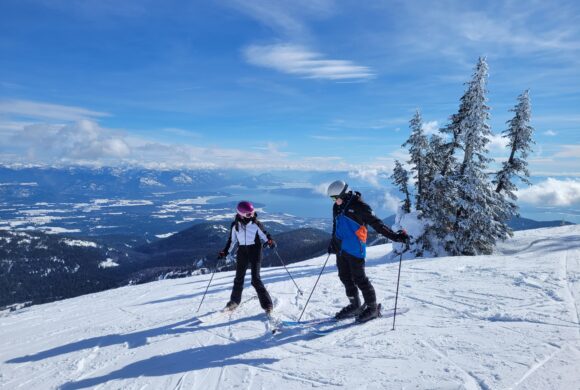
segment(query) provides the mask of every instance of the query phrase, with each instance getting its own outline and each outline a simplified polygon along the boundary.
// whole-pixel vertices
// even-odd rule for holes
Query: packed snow
[[[159,238],[161,239],[170,237],[177,233],[178,232],[170,232],[168,233],[155,235],[155,237]]]
[[[61,242],[69,246],[89,247],[92,247],[97,248],[97,244],[93,242],[81,240],[69,239],[62,239]]]
[[[227,303],[234,275],[230,272],[216,274],[200,311],[196,312],[211,276],[207,274],[126,287],[23,309],[0,317],[0,388],[11,389],[170,389],[301,389],[309,388],[390,389],[580,389],[580,226],[520,231],[489,256],[428,258],[403,261],[398,306],[405,313],[396,317],[396,329],[392,331],[393,317],[383,318],[318,337],[305,328],[283,329],[280,334],[272,335],[248,280],[242,304],[232,315],[217,312]],[[305,293],[302,297],[283,268],[262,269],[263,278],[274,300],[277,317],[295,320],[300,314],[327,255],[287,267]],[[399,262],[388,243],[368,249],[367,270],[385,310],[393,307]],[[329,317],[347,303],[332,255],[302,319]]]
[[[119,266],[120,265],[113,260],[114,259],[108,258],[104,261],[99,263],[99,268],[110,268]]]

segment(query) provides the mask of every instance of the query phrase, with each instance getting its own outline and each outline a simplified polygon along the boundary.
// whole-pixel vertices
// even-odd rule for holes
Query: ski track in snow
[[[396,330],[391,332],[392,320],[386,317],[360,326],[353,326],[319,337],[302,328],[288,328],[272,336],[270,325],[248,280],[242,304],[232,313],[221,312],[229,296],[234,273],[216,274],[200,311],[196,312],[210,275],[131,286],[24,309],[0,317],[0,389],[8,389],[212,389],[273,389],[336,388],[389,389],[393,388],[466,389],[580,389],[580,227],[570,226],[519,232],[489,256],[406,260],[402,264],[399,306],[410,310],[397,317]],[[300,295],[284,268],[262,269],[263,279],[272,297],[276,318],[295,320],[300,315],[326,256],[287,266],[305,295]],[[304,314],[303,321],[331,316],[347,303],[332,257]],[[393,308],[398,263],[389,260],[390,244],[368,248],[367,270],[385,310]]]

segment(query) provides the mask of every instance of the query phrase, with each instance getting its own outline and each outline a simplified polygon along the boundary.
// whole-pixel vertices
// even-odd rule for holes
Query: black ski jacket
[[[391,240],[397,240],[398,236],[375,215],[370,206],[363,201],[360,193],[351,191],[347,193],[343,200],[343,203],[339,206],[335,203],[333,207],[333,225],[331,246],[330,251],[333,253],[338,253],[343,250],[357,257],[362,258],[366,257],[367,225],[369,225],[378,233]]]

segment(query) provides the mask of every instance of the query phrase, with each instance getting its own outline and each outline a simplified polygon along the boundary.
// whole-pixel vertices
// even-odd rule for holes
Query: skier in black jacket
[[[348,185],[344,182],[339,180],[330,184],[326,193],[334,200],[333,211],[333,223],[332,238],[328,250],[328,254],[336,254],[339,277],[345,288],[350,304],[334,315],[338,319],[342,319],[355,316],[358,322],[364,322],[376,318],[379,314],[375,291],[365,272],[366,243],[367,239],[367,225],[371,225],[376,232],[394,241],[405,242],[410,238],[405,231],[394,232],[381,221],[373,212],[369,205],[363,201],[359,192],[347,191]],[[365,304],[361,305],[358,292],[360,288]]]
[[[242,201],[237,206],[237,213],[234,222],[232,223],[229,237],[225,247],[218,255],[218,259],[226,258],[228,254],[234,247],[237,242],[238,245],[236,271],[233,287],[230,300],[226,305],[226,309],[233,310],[240,304],[243,290],[246,271],[249,264],[251,267],[251,283],[254,287],[257,293],[261,307],[265,310],[267,314],[271,313],[273,307],[272,300],[261,279],[260,274],[262,251],[262,246],[267,247],[274,248],[276,244],[257,219],[257,215],[252,204],[246,201]]]

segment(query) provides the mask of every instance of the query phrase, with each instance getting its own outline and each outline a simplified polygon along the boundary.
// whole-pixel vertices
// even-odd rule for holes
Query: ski
[[[285,320],[281,321],[282,325],[285,327],[291,328],[300,327],[304,327],[318,325],[328,323],[333,323],[339,321],[333,317],[325,317],[323,318],[314,319],[303,321],[287,321]]]
[[[232,317],[239,309],[243,305],[250,301],[257,299],[257,296],[252,296],[239,304],[236,308],[232,309],[228,309],[227,307],[210,312],[198,317],[199,320],[204,323],[210,323],[214,321],[222,318],[226,316]]]
[[[339,330],[347,329],[348,328],[359,325],[363,325],[369,322],[372,322],[372,320],[366,322],[360,323],[355,320],[353,321],[338,323],[328,326],[316,326],[312,328],[311,333],[320,336],[324,336]],[[381,316],[375,319],[385,318],[389,318],[393,317],[394,313],[394,308],[382,313]],[[397,308],[397,315],[401,315],[409,311],[409,308]]]

